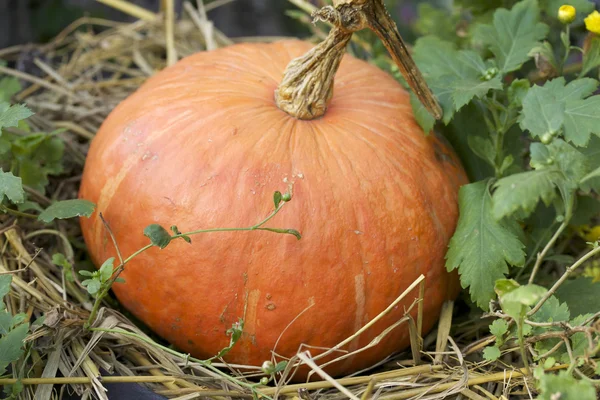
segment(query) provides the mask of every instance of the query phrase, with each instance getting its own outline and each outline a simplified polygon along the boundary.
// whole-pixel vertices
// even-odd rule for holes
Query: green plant
[[[565,244],[574,237],[564,235],[577,227],[571,222],[597,208],[600,189],[600,95],[594,94],[598,90],[599,39],[591,28],[590,16],[586,22],[590,32],[586,34],[581,28],[582,17],[594,9],[590,1],[565,2],[573,7],[559,8],[561,2],[525,0],[511,2],[512,8],[487,9],[479,7],[483,2],[458,2],[457,7],[470,12],[473,19],[469,26],[467,39],[455,41],[433,35],[418,38],[414,50],[414,57],[444,109],[442,124],[435,125],[446,133],[458,150],[474,182],[460,188],[460,218],[447,255],[447,270],[458,269],[463,287],[469,290],[471,300],[490,315],[499,318],[489,327],[497,342],[484,350],[484,358],[495,361],[509,342],[518,343],[523,364],[528,368],[531,354],[536,363],[568,362],[570,371],[586,381],[577,385],[592,385],[578,368],[585,364],[596,366],[600,336],[596,325],[600,309],[588,309],[585,315],[571,315],[568,304],[556,297],[562,284],[580,273],[581,267],[598,256],[599,250],[596,240],[574,263]],[[435,121],[413,100],[415,115],[426,132],[434,128]],[[551,273],[550,266],[570,265],[562,274]],[[583,48],[572,44],[572,39],[578,37],[586,43]],[[544,388],[555,378],[539,377]],[[594,289],[600,296],[600,286]],[[583,62],[575,61],[578,54]]]
[[[37,202],[30,198],[29,193],[33,191],[44,193],[49,182],[48,177],[58,175],[63,172],[64,143],[58,135],[63,131],[59,130],[50,133],[38,132],[33,132],[26,120],[35,114],[24,105],[18,104],[10,104],[11,97],[22,89],[17,79],[12,77],[5,77],[0,80],[0,213],[33,219],[48,223],[56,219],[64,219],[80,216],[90,216],[96,206],[88,201],[77,199],[54,202],[45,209]],[[33,214],[28,211],[33,211],[39,214]]]

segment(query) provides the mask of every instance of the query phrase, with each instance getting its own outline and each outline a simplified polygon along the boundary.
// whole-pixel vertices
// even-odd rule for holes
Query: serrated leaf
[[[600,114],[598,110],[600,106],[600,96],[594,96],[587,98],[598,88],[598,81],[590,78],[577,79],[567,84],[563,76],[544,83],[543,87],[537,86],[529,90],[524,100],[520,123],[521,127],[529,130],[535,136],[540,136],[548,132],[556,132],[563,126],[565,139],[578,146],[586,146],[590,139],[590,134],[600,135]]]
[[[24,105],[14,104],[16,105],[10,105],[5,102],[0,102],[0,133],[2,128],[11,127],[17,127],[19,122],[29,117],[35,113],[30,110]]]
[[[587,145],[591,133],[600,136],[600,95],[596,95],[583,100],[576,100],[567,103],[565,111],[564,132],[565,138],[578,146],[583,146]]]
[[[594,283],[591,278],[583,277],[580,277],[564,282],[559,288],[556,293],[557,298],[561,301],[567,304],[572,316],[578,316],[590,313],[595,313],[600,311],[600,283]]]
[[[560,371],[556,374],[550,373],[546,373],[536,370],[536,377],[539,381],[539,387],[541,392],[539,400],[596,400],[596,391],[593,385],[588,381],[575,379],[571,373],[567,371]]]
[[[19,203],[24,201],[24,192],[21,178],[13,175],[12,172],[4,172],[0,168],[0,202],[3,202],[4,197],[8,198],[11,202],[15,203]]]
[[[494,207],[494,216],[499,219],[520,211],[527,217],[532,212],[541,200],[548,206],[556,198],[556,188],[560,191],[565,205],[570,205],[572,197],[580,183],[581,179],[589,172],[590,166],[586,156],[569,144],[559,139],[555,139],[552,143],[546,146],[540,143],[532,143],[531,148],[531,165],[537,170],[515,174],[501,179],[495,183],[496,190],[493,197]],[[571,208],[565,212],[572,212]]]
[[[570,312],[566,303],[561,304],[556,296],[551,296],[542,306],[537,312],[530,317],[531,321],[542,323],[552,322],[569,321],[570,317]],[[533,326],[533,333],[536,335],[543,333],[549,330],[554,330],[561,329],[558,327],[537,327]],[[555,343],[554,341],[548,348],[552,348]]]
[[[111,277],[113,273],[114,269],[114,261],[115,259],[116,258],[112,257],[103,262],[99,270],[101,283],[102,282],[107,282]]]
[[[496,319],[490,326],[490,333],[496,337],[497,341],[502,339],[502,338],[508,331],[508,324],[505,320],[501,319]]]
[[[495,361],[501,356],[501,352],[499,348],[495,346],[489,346],[484,349],[483,354],[483,358],[488,361]]]
[[[22,324],[0,338],[0,376],[4,374],[7,368],[10,363],[18,360],[22,356],[24,352],[23,348],[25,339],[28,333],[29,328],[28,324]]]
[[[495,220],[492,216],[492,201],[488,188],[488,181],[482,181],[461,187],[459,194],[460,215],[456,231],[449,244],[449,250],[446,256],[446,268],[450,271],[458,268],[463,288],[469,287],[472,300],[481,308],[487,309],[489,302],[494,296],[494,287],[496,280],[503,278],[508,272],[508,265],[520,266],[524,264],[525,260],[524,246],[519,239],[520,228],[514,220]]]
[[[146,227],[143,232],[146,237],[148,237],[153,245],[163,249],[168,246],[171,240],[171,236],[166,229],[164,229],[161,225],[157,224],[153,224]]]
[[[541,199],[547,205],[551,204],[552,200],[556,197],[556,185],[564,179],[563,174],[557,169],[547,169],[529,171],[508,176],[497,181],[495,185],[495,191],[493,197],[493,215],[496,220],[500,220],[515,213],[520,210],[529,215],[535,208]]]
[[[539,45],[539,41],[545,38],[549,29],[547,25],[539,22],[539,8],[536,0],[524,0],[516,4],[510,11],[502,8],[495,11],[492,25],[480,25],[475,28],[475,37],[488,46],[497,59],[498,66],[504,74],[518,69],[530,58],[529,53],[533,47]]]
[[[551,157],[555,160],[558,167],[564,174],[566,179],[572,182],[573,186],[577,186],[577,185],[585,175],[589,172],[591,167],[585,155],[574,147],[562,140],[557,139],[547,146],[549,150]]]
[[[41,213],[38,217],[39,220],[47,223],[51,222],[55,219],[66,219],[81,216],[89,217],[95,210],[95,204],[89,201],[82,199],[74,199],[70,200],[67,200],[55,202]]]
[[[533,136],[543,136],[544,134],[557,132],[563,125],[565,118],[565,110],[566,106],[562,99],[557,98],[548,87],[535,86],[528,91],[523,99],[522,104],[523,108],[520,123],[521,128],[525,130],[529,130]]]
[[[428,36],[418,39],[413,52],[415,61],[423,73],[432,90],[437,97],[444,111],[443,122],[447,124],[450,120],[454,113],[470,102],[475,97],[484,97],[491,89],[502,89],[502,84],[499,76],[486,80],[484,76],[488,68],[479,54],[469,50],[458,51],[453,44],[432,36]],[[430,119],[420,126],[429,127]]]

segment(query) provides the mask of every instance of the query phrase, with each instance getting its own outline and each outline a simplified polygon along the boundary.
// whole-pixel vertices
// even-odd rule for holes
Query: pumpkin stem
[[[328,6],[314,12],[312,16],[316,20],[328,21],[334,25],[326,39],[304,55],[291,61],[285,70],[283,80],[275,92],[275,100],[278,108],[299,119],[315,119],[324,115],[333,94],[334,76],[338,69],[346,47],[354,32],[367,28],[373,30],[382,41],[409,85],[428,111],[438,120],[443,116],[442,109],[426,83],[408,51],[398,31],[395,23],[386,11],[383,0],[334,0],[334,6]]]

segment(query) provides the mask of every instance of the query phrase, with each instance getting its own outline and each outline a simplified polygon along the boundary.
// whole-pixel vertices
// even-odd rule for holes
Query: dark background
[[[79,17],[86,15],[114,20],[132,20],[124,14],[93,0],[0,0],[0,48],[32,42],[41,43],[53,37],[70,23]],[[210,12],[209,17],[221,31],[231,37],[248,36],[258,36],[301,35],[303,31],[299,24],[285,15],[285,10],[296,9],[288,0],[236,0]],[[416,3],[423,1],[434,3],[443,3],[449,0],[403,0],[393,14],[398,21],[406,23],[416,15]],[[159,11],[160,0],[131,0],[131,2],[154,11]],[[184,0],[175,0],[179,11]]]

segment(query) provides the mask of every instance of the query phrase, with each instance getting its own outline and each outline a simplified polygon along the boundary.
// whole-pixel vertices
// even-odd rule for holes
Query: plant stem
[[[564,43],[565,47],[565,54],[564,54],[562,62],[560,66],[560,70],[559,74],[562,75],[564,74],[564,68],[568,59],[570,52],[570,25],[566,23],[565,32],[566,42]]]
[[[557,290],[560,286],[569,276],[572,272],[583,264],[589,259],[596,255],[596,254],[600,254],[600,246],[594,247],[594,249],[587,253],[565,271],[565,272],[561,277],[544,296],[536,305],[532,310],[527,313],[527,316],[530,316],[536,313],[542,306]]]
[[[519,319],[517,326],[518,332],[518,339],[521,356],[523,360],[524,366],[527,374],[530,375],[531,373],[529,366],[528,358],[525,346],[525,342],[523,328],[525,317],[524,313],[520,313],[522,314]]]
[[[11,209],[3,205],[0,205],[0,211],[2,211],[6,213],[14,216],[28,218],[32,219],[36,219],[38,218],[36,215],[28,213],[21,212],[17,210]]]
[[[548,242],[544,248],[537,256],[536,262],[534,265],[532,272],[528,281],[528,284],[532,284],[544,258],[552,247],[553,247],[555,243],[564,230],[568,225],[568,220],[564,220],[552,237]]]
[[[219,228],[201,229],[178,234],[171,236],[171,240],[202,233],[221,232],[247,231],[262,230],[286,234],[294,234],[290,229],[268,228],[261,227],[275,217],[287,202],[282,200],[276,209],[273,211],[264,219],[258,223],[252,226],[243,228]],[[155,245],[149,244],[135,252],[121,262],[114,271],[110,279],[103,286],[97,295],[90,315],[84,325],[84,329],[88,329],[93,324],[104,298],[108,293],[123,270],[126,264],[139,255]],[[110,236],[114,238],[109,227]],[[114,241],[115,247],[118,249],[116,241]],[[117,250],[120,260],[121,258],[120,252]],[[103,220],[103,221],[108,228],[108,224]]]

